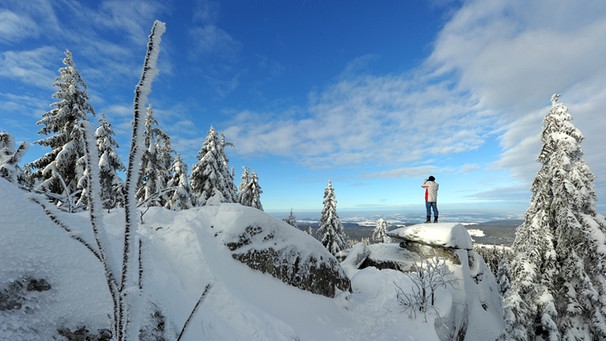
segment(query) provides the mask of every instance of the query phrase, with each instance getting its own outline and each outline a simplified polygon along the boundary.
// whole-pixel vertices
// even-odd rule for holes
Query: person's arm
[[[426,178],[421,186],[423,188],[428,188],[429,186],[428,184],[427,186],[428,179]]]

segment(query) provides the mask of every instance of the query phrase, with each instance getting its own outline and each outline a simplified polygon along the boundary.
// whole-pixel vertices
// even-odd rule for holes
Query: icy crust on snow
[[[351,291],[351,283],[336,258],[329,253],[324,246],[311,236],[281,221],[272,218],[256,209],[238,204],[224,204],[218,207],[216,219],[219,224],[215,224],[212,228],[216,231],[215,236],[232,251],[232,257],[246,264],[253,269],[261,271],[279,279],[288,284],[313,293],[331,297],[342,291]],[[229,217],[229,222],[221,223],[224,217]]]
[[[421,224],[413,225],[392,230],[387,233],[391,237],[433,246],[435,246],[458,249],[465,249],[469,250],[473,248],[472,240],[466,228],[461,223],[434,223],[432,224]]]

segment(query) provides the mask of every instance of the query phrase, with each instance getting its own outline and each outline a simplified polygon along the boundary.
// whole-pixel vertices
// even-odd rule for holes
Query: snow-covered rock
[[[257,209],[237,204],[222,204],[218,210],[216,218],[220,222],[225,216],[233,220],[228,224],[216,224],[212,226],[216,236],[227,246],[232,253],[232,257],[254,269],[273,276],[288,284],[301,289],[329,297],[334,297],[336,293],[344,291],[351,291],[351,282],[334,256],[330,254],[322,244],[306,233],[272,217]]]
[[[473,245],[470,237],[463,225],[456,223],[440,223],[438,224],[419,224],[388,231],[388,236],[401,240],[401,244],[393,243],[382,243],[370,245],[365,248],[353,248],[346,259],[342,263],[348,273],[353,273],[352,264],[358,264],[360,269],[368,267],[375,267],[379,269],[393,269],[412,274],[420,267],[433,259],[437,259],[446,264],[453,280],[451,285],[440,292],[440,299],[436,309],[440,315],[435,321],[436,333],[441,340],[495,340],[504,326],[501,297],[495,278],[480,255],[472,249]],[[363,260],[359,260],[363,256],[367,257]]]
[[[470,250],[473,246],[471,237],[463,225],[458,223],[435,223],[433,224],[420,224],[408,226],[388,231],[388,236],[396,238],[428,245],[444,247],[456,249],[466,249]]]

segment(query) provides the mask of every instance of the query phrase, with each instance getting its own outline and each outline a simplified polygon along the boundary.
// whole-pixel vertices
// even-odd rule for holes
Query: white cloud
[[[438,155],[444,155],[472,150],[480,146],[493,128],[487,129],[491,122],[483,113],[472,111],[473,103],[466,102],[466,97],[450,87],[448,83],[429,83],[423,79],[413,79],[407,74],[381,76],[363,75],[354,76],[349,71],[326,88],[311,94],[305,117],[299,120],[285,119],[278,114],[260,113],[251,117],[250,112],[245,118],[234,121],[226,131],[237,144],[239,153],[266,153],[284,155],[296,155],[296,159],[304,165],[311,167],[329,167],[373,163],[393,166]],[[248,146],[243,151],[240,146]]]
[[[224,30],[213,24],[209,24],[199,27],[195,27],[190,30],[190,38],[192,41],[192,52],[197,56],[209,57],[210,56],[220,56],[229,59],[238,54],[240,47],[240,43],[235,40]]]
[[[601,1],[467,1],[464,6],[454,14],[439,35],[433,52],[425,66],[440,75],[455,75],[458,80],[457,86],[478,100],[478,110],[485,110],[497,114],[505,131],[500,140],[504,151],[496,165],[508,169],[519,179],[527,183],[533,178],[540,165],[531,161],[536,159],[540,146],[539,134],[542,126],[542,117],[547,113],[550,96],[556,92],[562,93],[561,102],[569,107],[577,125],[587,137],[584,148],[592,170],[600,177],[606,177],[606,163],[602,146],[606,144],[606,120],[596,119],[606,101],[606,52],[606,3]],[[589,154],[601,153],[602,157],[598,160]]]
[[[14,12],[7,10],[0,10],[0,43],[10,43],[20,41],[26,38],[35,37],[39,34],[39,29],[33,20],[26,16],[21,16]]]
[[[57,76],[56,70],[58,69],[57,64],[57,60],[49,58],[49,56],[56,55],[61,56],[62,52],[53,47],[46,46],[28,51],[9,51],[3,52],[0,56],[0,77],[7,78],[16,81],[37,86],[41,88],[49,88]]]

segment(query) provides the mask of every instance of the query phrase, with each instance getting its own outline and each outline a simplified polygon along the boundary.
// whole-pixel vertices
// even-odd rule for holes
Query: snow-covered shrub
[[[409,276],[413,285],[410,292],[405,291],[404,289],[396,285],[396,290],[398,302],[402,305],[411,318],[416,318],[417,311],[426,317],[429,308],[435,306],[437,292],[439,288],[446,288],[454,285],[455,280],[452,276],[452,272],[448,270],[444,260],[440,260],[437,256],[427,260],[423,260],[414,264],[413,271],[405,273]]]

